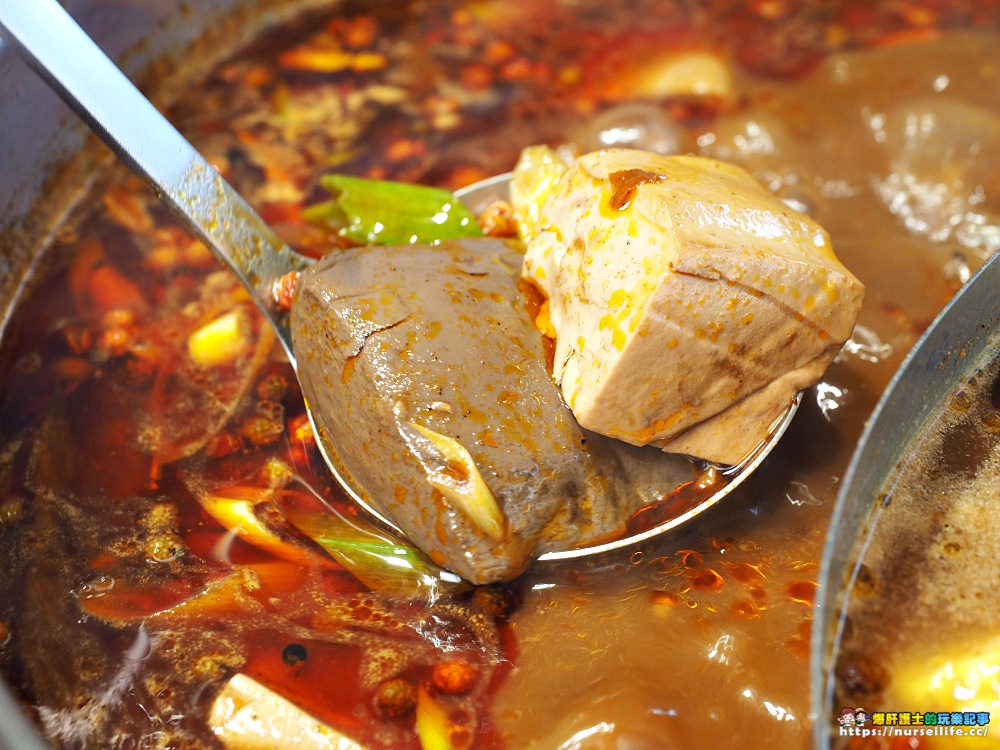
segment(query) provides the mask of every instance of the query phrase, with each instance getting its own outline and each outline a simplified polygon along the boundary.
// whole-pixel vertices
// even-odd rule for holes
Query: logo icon
[[[875,711],[870,713],[862,707],[847,707],[840,708],[835,717],[840,736],[876,737],[987,737],[990,722],[990,713],[985,711]]]

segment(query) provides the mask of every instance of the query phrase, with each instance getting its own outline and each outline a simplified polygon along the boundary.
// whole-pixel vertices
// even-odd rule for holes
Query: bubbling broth
[[[829,4],[820,8],[778,3],[583,2],[349,3],[271,32],[191,87],[173,109],[173,120],[292,246],[313,257],[336,251],[343,238],[302,218],[303,207],[322,199],[318,176],[329,171],[455,187],[510,169],[521,147],[537,142],[633,146],[671,153],[693,152],[738,162],[793,207],[809,213],[829,230],[838,255],[869,290],[857,330],[822,382],[809,391],[783,442],[744,486],[693,526],[619,554],[536,566],[509,584],[470,588],[365,520],[330,480],[312,439],[293,375],[243,291],[134,179],[110,169],[47,250],[50,270],[19,309],[3,342],[0,438],[0,669],[27,712],[56,747],[222,747],[207,717],[216,696],[233,675],[247,675],[365,748],[542,748],[805,747],[808,743],[808,642],[822,541],[839,480],[865,419],[906,350],[965,279],[996,247],[1000,212],[1000,77],[995,50],[997,3]],[[970,461],[961,482],[985,482],[990,473]],[[959,551],[947,564],[970,564],[962,538]]]

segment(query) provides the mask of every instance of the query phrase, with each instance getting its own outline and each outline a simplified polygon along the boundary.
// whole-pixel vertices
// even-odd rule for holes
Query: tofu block
[[[853,329],[863,297],[863,284],[836,259],[827,232],[809,217],[790,209],[738,166],[695,156],[666,156],[630,149],[608,149],[587,154],[568,164],[544,146],[525,150],[512,178],[512,201],[527,248],[521,274],[548,298],[538,326],[556,337],[553,375],[581,427],[638,446],[650,445],[724,464],[737,464],[762,442],[798,392],[818,380]]]
[[[228,750],[272,750],[276,748],[296,748],[300,750],[366,750],[363,746],[308,714],[283,697],[246,675],[236,674],[223,688],[212,705],[208,722],[221,743]]]

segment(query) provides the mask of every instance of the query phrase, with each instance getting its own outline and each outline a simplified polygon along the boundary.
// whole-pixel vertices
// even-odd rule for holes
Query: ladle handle
[[[305,265],[304,260],[283,243],[238,193],[222,177],[156,109],[55,0],[0,0],[0,32],[34,71],[54,89],[89,126],[136,174],[142,177],[165,204],[238,275],[274,326],[293,363],[287,315],[275,310],[271,301],[273,283],[281,276]]]

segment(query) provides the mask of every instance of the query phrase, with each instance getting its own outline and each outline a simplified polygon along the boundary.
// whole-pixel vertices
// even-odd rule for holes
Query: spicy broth
[[[724,747],[808,745],[807,650],[817,564],[836,485],[867,415],[901,357],[956,288],[994,247],[987,231],[1000,214],[999,166],[1000,74],[992,58],[999,38],[938,30],[997,25],[998,4],[835,4],[804,9],[778,2],[739,4],[485,2],[346,5],[276,32],[221,66],[176,103],[173,119],[291,245],[313,255],[329,251],[338,239],[300,219],[301,207],[320,198],[318,176],[327,170],[457,187],[510,168],[520,148],[535,142],[619,143],[733,159],[830,230],[836,251],[869,289],[860,327],[840,359],[808,396],[782,444],[747,485],[691,528],[603,560],[539,566],[511,585],[466,591],[420,589],[417,598],[360,579],[306,544],[306,560],[290,561],[229,534],[202,502],[206,495],[284,488],[269,515],[278,524],[291,512],[356,514],[328,479],[307,433],[293,378],[238,289],[135,181],[113,170],[48,252],[58,268],[23,306],[4,345],[0,555],[9,574],[0,584],[0,669],[50,740],[63,747],[218,746],[203,717],[222,680],[245,671],[368,747],[419,747],[404,689],[432,685],[442,663],[462,662],[477,676],[465,692],[441,692],[457,747]],[[243,311],[244,351],[223,368],[188,368],[184,341],[198,325],[231,308]],[[670,65],[694,53],[712,56],[693,84]],[[937,125],[912,134],[905,125],[914,119]],[[945,196],[921,188],[943,182],[950,169]],[[975,148],[979,159],[943,158]]]

